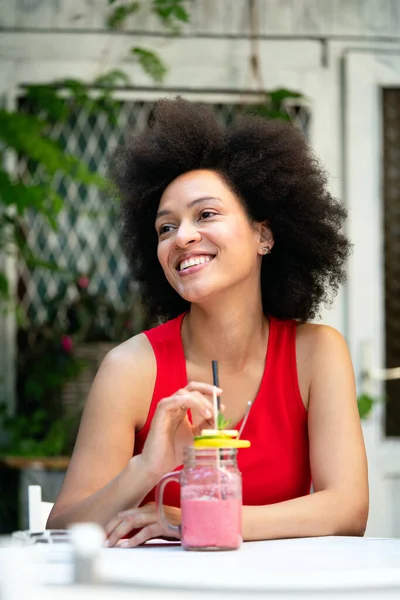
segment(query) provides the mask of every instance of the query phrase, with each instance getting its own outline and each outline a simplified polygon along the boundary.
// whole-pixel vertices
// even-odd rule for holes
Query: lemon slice
[[[201,432],[201,436],[205,436],[226,437],[230,437],[234,438],[238,436],[238,430],[227,430],[207,429],[203,429]]]
[[[195,438],[194,443],[194,447],[200,447],[233,448],[246,448],[250,447],[251,443],[247,440],[236,439],[226,438],[209,437],[205,438]]]

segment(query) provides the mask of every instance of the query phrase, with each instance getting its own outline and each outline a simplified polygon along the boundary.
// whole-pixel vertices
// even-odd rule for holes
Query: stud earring
[[[270,253],[270,247],[268,246],[266,246],[262,248],[262,253],[265,255]]]

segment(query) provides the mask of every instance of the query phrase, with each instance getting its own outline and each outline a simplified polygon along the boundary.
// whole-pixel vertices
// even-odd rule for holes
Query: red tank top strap
[[[156,359],[157,371],[154,390],[147,418],[145,423],[141,430],[136,433],[135,448],[135,454],[140,453],[145,442],[158,401],[169,396],[179,389],[187,384],[186,366],[183,348],[181,338],[181,325],[185,313],[176,318],[144,332],[152,347]]]
[[[267,414],[271,410],[278,410],[283,413],[287,413],[292,419],[295,413],[302,420],[308,416],[301,397],[298,380],[296,352],[296,322],[292,320],[280,320],[269,316],[270,327],[264,372],[258,393],[254,401],[250,414],[253,418],[259,410]],[[272,389],[274,395],[273,406],[270,405]],[[236,426],[240,428],[242,420]]]
[[[297,323],[293,320],[284,320],[272,319],[273,325],[274,338],[271,345],[271,359],[268,366],[272,368],[277,382],[281,381],[283,394],[282,397],[285,401],[286,407],[288,411],[295,410],[299,417],[303,419],[307,417],[307,411],[302,400],[299,386],[298,377],[296,351],[296,341]]]

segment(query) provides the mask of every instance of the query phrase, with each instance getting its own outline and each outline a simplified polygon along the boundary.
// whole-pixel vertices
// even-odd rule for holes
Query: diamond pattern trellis
[[[37,257],[44,261],[55,261],[59,267],[73,273],[92,273],[89,291],[103,291],[117,305],[122,303],[129,281],[126,264],[119,244],[117,220],[117,207],[102,196],[97,189],[79,185],[63,177],[59,177],[56,182],[57,191],[64,199],[64,206],[58,218],[58,230],[54,232],[42,216],[34,213],[30,214],[24,233],[29,246]],[[83,109],[75,109],[68,121],[54,126],[50,137],[58,140],[66,151],[83,160],[93,169],[101,172],[111,150],[122,141],[126,131],[142,129],[145,125],[155,101],[132,100],[119,102],[115,122],[102,112],[88,112]],[[46,318],[43,300],[56,294],[61,280],[66,276],[40,267],[31,271],[21,260],[18,266],[18,297],[20,310],[34,322],[44,322]],[[247,101],[238,96],[237,102],[221,103],[212,103],[220,122],[230,122],[238,111],[242,110]],[[308,106],[289,104],[284,107],[293,121],[307,135],[309,116]],[[40,172],[32,170],[22,159],[19,164],[19,171],[26,181],[40,181]]]
[[[55,183],[57,191],[64,199],[64,206],[58,217],[58,231],[53,231],[46,220],[40,215],[32,213],[25,229],[27,243],[35,255],[43,261],[55,261],[59,267],[71,273],[92,274],[90,287],[91,291],[105,292],[115,303],[120,305],[128,284],[127,268],[119,245],[116,206],[102,196],[98,189],[84,186],[60,176]],[[58,123],[51,132],[51,137],[58,140],[67,152],[83,160],[94,170],[103,171],[108,154],[122,139],[125,131],[132,128],[141,128],[146,121],[154,103],[147,102],[120,102],[115,123],[104,112],[90,113],[83,109],[74,110],[66,123]],[[19,263],[19,306],[31,320],[42,322],[46,319],[43,300],[56,294],[60,281],[66,275],[38,268],[31,272],[24,263]],[[33,172],[21,161],[19,166],[25,180],[40,180],[40,171]]]

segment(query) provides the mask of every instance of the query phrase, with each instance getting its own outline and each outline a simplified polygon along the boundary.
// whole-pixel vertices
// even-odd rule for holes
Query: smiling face
[[[165,190],[161,198],[155,223],[158,236],[158,258],[167,279],[171,286],[187,301],[198,303],[217,293],[242,286],[245,294],[250,281],[259,283],[262,249],[266,245],[265,236],[266,232],[271,238],[268,243],[271,248],[273,243],[270,231],[259,224],[252,224],[241,202],[226,183],[217,173],[207,170],[198,170],[183,174],[173,181]]]

